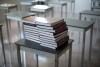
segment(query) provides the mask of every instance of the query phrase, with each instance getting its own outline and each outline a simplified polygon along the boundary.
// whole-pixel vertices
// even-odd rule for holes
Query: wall
[[[90,10],[91,6],[91,0],[75,0],[75,12],[78,13],[81,11],[86,10]],[[70,12],[71,8],[70,10],[71,5],[72,4],[68,3],[68,12]],[[53,2],[54,1],[59,1],[57,0],[48,0]],[[67,0],[62,0],[65,1]]]
[[[75,0],[75,12],[78,13],[81,11],[86,10],[90,10],[91,6],[91,0]],[[5,1],[13,3],[17,3],[15,2],[17,1],[18,4],[18,1],[21,1],[19,0],[3,0]],[[70,3],[68,3],[68,12],[70,12]],[[51,2],[55,1],[59,1],[57,0],[46,0],[49,1],[53,1]]]
[[[78,12],[85,10],[90,10],[91,8],[91,0],[75,0],[75,9],[76,13],[80,13]]]

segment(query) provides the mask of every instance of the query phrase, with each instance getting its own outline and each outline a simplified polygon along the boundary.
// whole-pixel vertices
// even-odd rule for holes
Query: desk
[[[67,3],[65,2],[47,2],[48,5],[60,5],[61,7],[60,11],[61,9],[61,18],[63,15],[63,9],[64,11],[63,7],[65,6],[65,17],[67,17]]]
[[[3,40],[2,29],[2,25],[0,23],[0,43],[2,47],[2,50],[4,62],[4,67],[6,66],[6,60],[5,53]]]
[[[10,9],[12,9],[16,8],[18,11],[18,6],[15,4],[8,4],[4,3],[6,4],[0,4],[0,9],[4,9],[5,11],[5,13],[9,13],[10,11]]]
[[[62,1],[67,3],[70,2],[71,4],[71,13],[75,13],[75,0],[59,0],[59,2],[63,2]],[[73,6],[74,6],[74,7],[73,8]]]
[[[91,10],[96,9],[100,9],[100,4],[100,0],[91,0]],[[98,3],[99,5],[97,7],[96,3]]]
[[[11,25],[10,20],[14,20],[19,22],[18,23],[19,35],[21,39],[21,35],[20,32],[21,34],[21,30],[20,26],[21,28],[20,24],[23,18],[29,16],[33,16],[37,14],[35,13],[25,12],[17,11],[15,12],[13,12],[6,14],[6,18],[7,22],[6,21],[7,27],[7,33],[8,31],[9,41],[11,45],[11,40],[10,42],[11,38],[10,39],[11,35],[10,37],[11,33]]]
[[[98,26],[97,24],[98,27],[97,28],[99,28],[100,16],[100,11],[93,11],[89,10],[85,10],[81,12],[80,12],[79,16],[79,20],[82,20],[82,16],[86,17],[84,18],[86,22],[87,17],[88,18],[90,18],[98,21]],[[98,29],[98,30],[99,30],[100,29]]]
[[[36,5],[37,3],[37,1],[31,0],[21,0],[20,5],[20,9],[21,11],[21,6],[28,6],[28,10],[29,12],[29,7],[32,5]]]
[[[45,18],[47,13],[50,9],[52,12],[52,18],[53,16],[53,7],[52,6],[42,5],[35,5],[30,7],[30,11],[41,13],[45,13]]]
[[[84,55],[85,51],[84,53],[85,49],[85,40],[86,32],[90,29],[91,29],[90,34],[90,42],[89,55],[89,61],[91,57],[91,53],[92,43],[93,29],[93,25],[94,23],[93,22],[79,21],[80,20],[67,19],[66,22],[67,25],[69,30],[77,31],[82,32],[83,41],[82,44],[82,49],[81,62],[81,66],[79,67],[83,67],[84,61]]]
[[[46,55],[51,58],[54,59],[55,59],[55,67],[58,67],[58,62],[59,64],[58,60],[61,55],[65,53],[66,53],[66,52],[69,48],[69,63],[68,67],[71,67],[71,63],[72,49],[72,44],[73,40],[69,40],[68,43],[68,45],[64,46],[61,48],[57,49],[53,49],[41,46],[40,45],[40,44],[35,42],[24,39],[21,40],[17,41],[19,42],[16,42],[17,49],[18,63],[19,66],[17,67],[21,67],[21,63],[20,50],[30,51],[36,54],[37,62],[37,67],[39,67],[38,64],[39,63],[38,60],[38,55],[42,55],[40,54],[45,55]]]
[[[6,18],[7,22],[6,20],[7,29],[8,39],[10,46],[12,42],[11,38],[12,40],[11,34],[12,36],[11,29],[11,25],[10,20],[14,20],[19,22],[17,22],[18,24],[18,26],[19,36],[21,40],[21,26],[20,26],[22,22],[21,22],[23,18],[29,16],[33,16],[37,14],[35,13],[25,12],[17,11],[15,12],[8,13],[6,14]]]
[[[82,15],[90,16],[93,17],[94,16],[98,18],[99,20],[100,18],[100,11],[93,11],[89,10],[85,10],[81,12],[80,11],[79,18],[81,20]],[[86,21],[86,18],[85,19]]]

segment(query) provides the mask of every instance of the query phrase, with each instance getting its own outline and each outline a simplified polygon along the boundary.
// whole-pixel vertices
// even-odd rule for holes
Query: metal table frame
[[[0,9],[5,10],[5,13],[9,13],[11,9],[14,9],[14,7],[17,11],[18,9],[18,5],[14,4],[9,4],[12,6],[1,6],[4,4],[0,4]]]
[[[9,43],[11,46],[12,42],[12,40],[11,33],[12,35],[11,28],[11,24],[10,20],[14,20],[17,21],[18,25],[19,36],[20,38],[19,39],[23,38],[21,36],[21,23],[23,18],[29,16],[33,16],[37,14],[35,13],[25,12],[17,11],[15,12],[7,13],[6,15],[6,19],[7,31]],[[10,47],[9,49],[11,50]],[[21,55],[22,57],[22,54]]]
[[[70,2],[71,4],[71,10],[70,8],[71,12],[71,13],[75,14],[75,0],[59,0],[59,2],[62,1],[67,3]],[[73,8],[73,6],[74,6],[74,7]]]
[[[0,41],[2,46],[2,50],[4,62],[4,67],[6,67],[6,59],[5,52],[3,39],[2,30],[2,25],[0,25]]]
[[[61,12],[60,10],[61,14],[61,18],[63,15],[63,8],[65,5],[65,17],[67,17],[67,3],[65,2],[47,2],[48,5],[53,5],[51,6],[56,5],[60,6],[58,5],[60,5],[61,9],[60,8]]]
[[[100,9],[100,6],[95,6],[96,2],[100,4],[100,0],[91,0],[91,10],[98,9]]]
[[[80,14],[79,14],[79,20],[82,20],[82,15],[86,15],[85,18],[84,18],[86,22],[86,16],[91,16],[92,18],[95,18],[96,17],[99,20],[100,19],[100,11],[91,11],[91,10],[85,10],[85,11],[80,12]],[[90,50],[89,61],[91,60],[91,51]],[[99,26],[99,22],[98,22],[98,26]],[[91,41],[91,42],[93,42]],[[91,46],[92,47],[92,45]],[[93,16],[94,16],[94,17]],[[99,28],[99,27],[98,27]],[[91,43],[92,44],[92,43]]]
[[[10,11],[10,10],[14,9],[18,10],[18,5],[14,4],[10,4],[4,3],[5,4],[0,4],[0,8],[1,10],[5,10],[5,13],[9,13]],[[9,38],[10,38],[9,35],[8,31],[8,27],[7,24],[8,26],[7,20],[6,18],[6,24],[7,30],[8,40],[9,46],[11,44]],[[10,66],[11,67],[12,67],[11,63],[11,59],[10,60],[9,58]],[[9,55],[10,58],[11,58],[11,54],[10,56],[11,52]],[[10,51],[12,50],[10,49],[9,49]],[[8,6],[7,7],[7,5],[8,5]]]
[[[81,62],[81,67],[83,67],[84,61],[84,55],[85,51],[84,53],[85,49],[85,42],[86,32],[90,29],[91,30],[90,33],[90,42],[89,55],[89,61],[91,57],[91,55],[92,43],[93,29],[93,25],[94,23],[93,22],[79,21],[80,20],[67,19],[66,22],[69,30],[77,31],[81,32],[83,39],[82,45],[82,49]],[[80,39],[80,32],[79,34],[79,41]],[[88,26],[87,24],[88,22]]]
[[[46,55],[50,58],[56,59],[55,60],[55,67],[58,67],[59,61],[60,60],[58,60],[61,55],[65,53],[66,55],[66,52],[69,48],[69,62],[68,67],[71,67],[71,63],[72,51],[72,44],[73,40],[69,40],[68,45],[65,46],[61,48],[57,49],[53,49],[42,46],[38,45],[40,44],[38,43],[24,39],[22,39],[20,40],[15,43],[17,47],[17,51],[18,61],[18,67],[19,67],[23,66],[21,64],[20,49],[21,50],[27,51],[35,53],[36,61],[36,67],[40,67],[38,65],[39,61],[38,60],[38,55],[42,55],[40,54],[45,55]]]

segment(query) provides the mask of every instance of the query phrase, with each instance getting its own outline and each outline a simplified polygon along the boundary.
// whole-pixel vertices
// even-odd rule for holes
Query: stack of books
[[[36,24],[29,23],[23,22],[23,25],[24,29],[23,27],[24,33],[24,38],[29,40],[34,41],[40,43],[40,41],[38,29],[36,25]]]
[[[64,23],[64,19],[58,18],[52,18],[48,17],[50,18],[36,17],[33,23],[27,23],[25,22],[23,23],[24,25],[25,38],[29,40],[30,40],[40,43],[41,46],[43,46],[54,49],[58,48],[60,46],[64,45],[64,43],[68,43],[69,38],[68,33],[68,28],[65,22]]]

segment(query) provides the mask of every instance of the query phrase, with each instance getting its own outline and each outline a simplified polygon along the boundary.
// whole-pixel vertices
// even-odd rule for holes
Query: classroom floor
[[[0,20],[0,24],[3,24],[3,32],[4,42],[6,57],[7,63],[7,67],[18,67],[17,54],[16,49],[16,45],[14,44],[19,38],[18,36],[19,32],[18,34],[18,29],[16,21],[11,21],[12,31],[12,43],[10,46],[8,43],[8,39],[7,35],[6,24],[4,14],[5,14],[3,10],[1,11],[0,12],[1,17]],[[98,23],[97,21],[94,25],[93,32],[92,51],[91,60],[92,61],[88,62],[88,58],[89,44],[89,31],[87,31],[86,40],[85,52],[84,67],[100,67],[100,22],[98,27]],[[79,42],[78,37],[79,39],[79,32],[77,31],[70,31],[69,34],[70,38],[75,40],[74,41],[72,48],[72,67],[80,67],[81,63],[80,64],[81,60],[81,54],[82,52],[81,53],[82,48],[81,50],[82,45],[81,44],[82,42],[82,38],[80,38],[80,44],[77,42]],[[54,60],[50,58],[42,56],[39,56],[39,67],[54,67]],[[35,62],[34,53],[26,52],[26,63],[27,67],[35,67]],[[59,67],[65,67],[65,63],[68,66],[68,50],[66,53],[67,61],[65,62],[65,54],[60,57],[59,60]],[[78,14],[72,15],[74,14],[68,13],[67,16],[67,18],[76,19],[78,20],[79,16],[78,18]],[[3,59],[2,55],[1,44],[0,46],[0,67],[3,67]],[[60,14],[58,10],[58,13],[56,10],[54,13],[54,17],[59,16],[60,18]],[[22,62],[23,66],[24,67],[24,59]],[[62,17],[66,19],[64,16]],[[42,16],[44,15],[39,15]],[[11,61],[11,65],[10,63]]]

